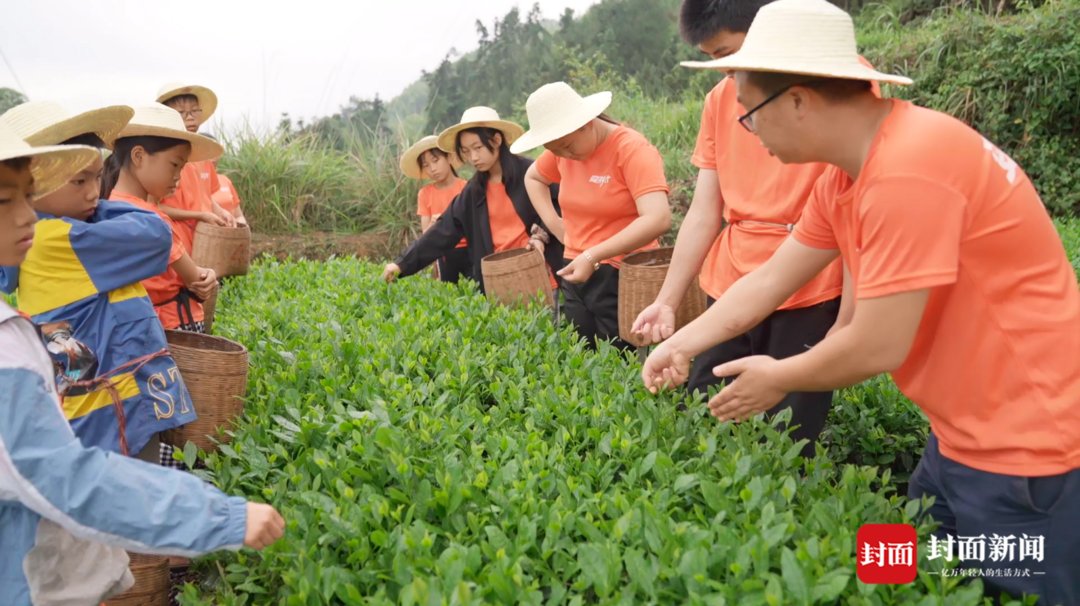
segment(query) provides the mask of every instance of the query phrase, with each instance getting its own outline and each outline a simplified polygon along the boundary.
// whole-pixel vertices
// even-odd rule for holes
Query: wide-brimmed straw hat
[[[736,71],[787,73],[830,78],[876,81],[905,85],[912,84],[912,79],[903,76],[879,72],[860,62],[852,19],[846,12],[825,0],[778,0],[763,6],[759,9],[739,51],[726,57],[709,61],[690,61],[681,63],[684,67]]]
[[[438,137],[434,135],[430,135],[424,137],[415,143],[404,152],[400,159],[400,167],[403,173],[410,178],[419,179],[424,178],[419,165],[419,159],[425,152],[435,149],[440,149],[438,143]],[[455,153],[446,152],[449,156],[449,161],[454,168],[460,168],[461,164]]]
[[[32,146],[6,124],[0,124],[0,161],[24,157],[31,157],[31,169],[35,182],[36,195],[39,197],[52,192],[64,185],[77,173],[88,165],[96,158],[100,158],[100,152],[93,147],[78,145]]]
[[[188,161],[193,162],[216,159],[221,156],[224,150],[220,144],[210,138],[187,131],[182,117],[177,111],[164,105],[158,103],[134,108],[134,115],[127,125],[118,135],[117,139],[138,136],[155,136],[182,140],[191,144],[191,152]]]
[[[194,95],[197,99],[202,112],[200,123],[206,122],[215,111],[218,103],[217,95],[210,89],[204,86],[179,82],[174,82],[164,86],[159,90],[156,102],[163,103],[174,97],[181,95]]]
[[[511,121],[502,120],[493,108],[482,106],[477,106],[466,109],[459,123],[444,130],[438,135],[438,147],[456,157],[456,140],[458,133],[467,129],[483,127],[495,129],[501,132],[508,146],[518,139],[525,132],[523,127]]]
[[[55,145],[84,134],[93,134],[99,137],[111,149],[116,136],[132,117],[134,113],[133,108],[123,105],[111,106],[75,114],[56,103],[49,101],[30,101],[12,108],[0,116],[0,121],[31,145]]]
[[[525,103],[530,128],[510,148],[512,153],[519,154],[570,134],[601,114],[612,102],[612,93],[608,91],[597,93],[583,98],[574,89],[564,82],[556,82],[542,86],[531,94]]]

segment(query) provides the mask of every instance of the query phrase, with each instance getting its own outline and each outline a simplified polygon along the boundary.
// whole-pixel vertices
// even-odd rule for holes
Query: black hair
[[[197,103],[200,101],[196,95],[188,93],[189,94],[180,94],[169,98],[164,101],[163,100],[163,104],[171,107],[172,103],[185,101]]]
[[[107,160],[102,180],[101,198],[106,199],[118,181],[121,170],[125,167],[130,165],[132,151],[137,147],[142,147],[151,155],[167,150],[180,145],[191,145],[186,140],[165,137],[143,135],[145,136],[134,136],[117,139],[115,143],[113,153]]]
[[[735,33],[746,33],[760,8],[774,0],[683,0],[680,10],[679,27],[682,38],[688,43],[695,46],[699,45],[725,30]]]
[[[601,113],[596,117],[600,120],[621,127],[622,123],[605,113]]]
[[[96,133],[84,133],[60,142],[61,145],[83,145],[101,149],[107,148],[106,144]]]
[[[449,159],[449,153],[437,147],[426,150],[417,157],[417,165],[423,172],[423,167],[422,163],[424,155],[429,152],[436,155]],[[450,162],[450,166],[452,173],[455,177],[459,176],[456,169],[454,167],[452,162]]]
[[[461,143],[461,136],[465,133],[472,133],[478,136],[482,145],[490,151],[495,152],[494,138],[495,134],[499,134],[502,142],[498,148],[499,160],[502,171],[502,180],[504,184],[522,178],[518,175],[517,164],[513,161],[514,155],[510,152],[506,136],[497,129],[485,127],[476,127],[462,130],[457,135],[455,141],[455,148],[460,159],[464,157],[464,149]],[[489,172],[477,170],[472,178],[486,189],[490,176]]]
[[[746,82],[763,93],[770,94],[788,87],[797,86],[804,86],[815,90],[828,99],[833,100],[842,100],[857,94],[865,93],[872,90],[872,83],[866,80],[862,80],[808,76],[804,74],[776,73],[772,72],[747,72]]]
[[[14,170],[20,171],[29,167],[32,161],[32,157],[19,157],[0,161],[3,165]]]

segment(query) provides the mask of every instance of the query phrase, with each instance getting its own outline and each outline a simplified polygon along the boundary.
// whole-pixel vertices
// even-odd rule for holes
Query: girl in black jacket
[[[561,268],[563,261],[563,247],[555,238],[551,238],[534,208],[525,189],[524,176],[533,160],[510,153],[508,146],[525,130],[515,123],[501,120],[495,110],[485,107],[472,107],[465,112],[460,123],[443,131],[439,137],[439,148],[453,153],[476,169],[476,173],[442,216],[393,262],[386,265],[382,276],[387,281],[417,273],[453,249],[464,236],[468,242],[468,252],[472,265],[472,278],[484,289],[481,271],[481,258],[496,252],[525,247],[540,249],[553,271]]]

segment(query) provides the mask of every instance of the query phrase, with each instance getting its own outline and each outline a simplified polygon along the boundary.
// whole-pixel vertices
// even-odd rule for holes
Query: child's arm
[[[185,286],[201,299],[205,300],[211,293],[216,282],[216,274],[213,269],[200,267],[185,253],[169,266],[179,275]]]
[[[214,213],[210,212],[189,211],[164,204],[160,204],[159,207],[166,216],[175,221],[191,220],[202,222],[206,222],[221,226],[225,226],[225,221]]]
[[[44,258],[52,257],[53,250],[58,265],[70,256],[69,248],[76,255],[99,292],[107,292],[163,273],[172,259],[172,228],[156,214],[121,202],[101,201],[92,222],[64,220],[70,226],[67,233],[48,231],[58,236],[54,238],[43,237],[35,244]]]
[[[19,327],[20,319],[0,323],[0,383],[6,387],[0,391],[0,492],[81,538],[117,545],[138,552],[191,556],[219,549],[239,549],[255,529],[250,527],[268,525],[277,530],[279,518],[266,521],[268,506],[246,503],[243,498],[229,497],[193,475],[159,467],[138,460],[82,446],[64,418],[55,395],[45,378],[29,364],[40,345],[27,327]]]

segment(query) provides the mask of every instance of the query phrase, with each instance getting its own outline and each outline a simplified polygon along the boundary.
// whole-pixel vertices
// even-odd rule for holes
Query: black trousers
[[[469,277],[471,274],[471,269],[472,265],[467,248],[455,248],[437,261],[439,270],[440,280],[444,282],[457,283],[460,277]]]
[[[687,386],[692,391],[705,396],[709,387],[719,384],[721,379],[713,375],[712,370],[717,365],[752,355],[767,355],[779,360],[804,352],[822,340],[837,318],[840,302],[839,298],[803,308],[776,311],[749,332],[713,347],[697,356],[692,363]],[[792,408],[791,424],[797,427],[790,433],[794,442],[803,439],[810,440],[802,452],[803,456],[813,456],[815,443],[825,424],[831,405],[833,392],[792,392],[766,414],[772,415],[786,408]],[[715,301],[709,298],[709,306]],[[729,383],[734,378],[726,378]]]
[[[633,346],[619,337],[618,308],[619,271],[610,265],[604,264],[583,284],[572,284],[559,280],[565,300],[562,313],[571,321],[579,335],[594,347],[598,340],[606,340],[623,350],[632,350]]]

